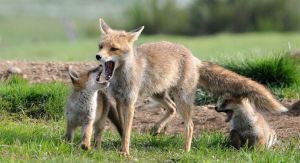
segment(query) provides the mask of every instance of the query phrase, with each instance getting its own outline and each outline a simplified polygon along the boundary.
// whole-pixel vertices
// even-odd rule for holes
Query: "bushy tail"
[[[206,62],[200,62],[199,65],[199,86],[205,90],[209,91],[214,94],[218,95],[222,95],[228,93],[234,96],[241,97],[247,97],[250,101],[250,102],[254,104],[256,108],[270,111],[279,113],[288,111],[288,109],[278,102],[267,88],[260,84],[250,79],[237,74],[222,67],[215,64],[210,63]]]

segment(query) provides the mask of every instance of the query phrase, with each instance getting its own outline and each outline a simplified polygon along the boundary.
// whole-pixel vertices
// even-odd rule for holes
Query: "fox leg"
[[[254,141],[250,140],[252,141],[249,141],[249,146],[253,148],[254,146],[258,149],[265,149],[267,147],[268,149],[267,144],[268,143],[266,137],[264,135],[260,135],[262,136],[259,136],[255,138],[254,139],[253,137]]]
[[[122,119],[121,117],[119,118],[123,120],[123,128],[121,144],[121,151],[122,155],[128,156],[129,155],[130,137],[131,137],[132,125],[134,114],[135,109],[134,104],[134,102],[130,104],[121,104],[118,100],[117,108],[118,112],[121,111],[122,111],[121,113]]]
[[[90,120],[82,126],[82,138],[81,145],[80,145],[82,149],[87,150],[89,150],[90,149],[91,139],[92,134],[93,130],[93,123],[94,121],[92,120]]]
[[[167,112],[163,118],[154,126],[152,130],[154,133],[154,135],[160,134],[163,128],[164,130],[164,128],[167,124],[176,114],[176,106],[172,99],[170,97],[167,92],[162,93],[164,94],[158,94],[153,97],[157,101],[165,108],[166,108]]]
[[[235,148],[239,150],[240,149],[242,145],[242,141],[240,136],[238,132],[236,131],[238,130],[231,130],[230,133],[230,137],[231,145]]]
[[[267,145],[266,144],[267,149],[268,149],[277,143],[277,135],[275,131],[276,130],[271,129],[270,133],[271,131],[271,133],[269,137]]]
[[[109,109],[108,117],[111,122],[112,123],[114,124],[120,136],[122,137],[123,129],[121,125],[117,110],[116,109],[115,107],[111,106]]]
[[[73,142],[74,132],[76,128],[76,126],[73,121],[69,119],[67,122],[67,128],[66,132],[65,137],[68,142]]]
[[[101,147],[102,138],[103,132],[105,128],[105,123],[106,117],[101,117],[100,119],[95,122],[94,127],[94,145],[96,148]]]
[[[185,144],[184,148],[186,152],[188,152],[190,151],[193,134],[193,129],[194,125],[192,119],[192,114],[193,102],[190,101],[193,101],[193,98],[187,99],[187,97],[183,96],[183,97],[176,95],[175,98],[175,100],[178,111],[183,119],[184,120],[185,130]],[[189,97],[193,97],[192,95]]]
[[[106,120],[109,110],[109,108],[104,106],[103,109],[102,115],[94,122],[94,145],[96,148],[101,147],[101,144],[103,132],[105,128]]]
[[[124,116],[125,110],[124,112],[125,107],[124,106],[121,102],[117,102],[116,105],[118,115],[119,119],[120,125],[123,129],[124,132]]]

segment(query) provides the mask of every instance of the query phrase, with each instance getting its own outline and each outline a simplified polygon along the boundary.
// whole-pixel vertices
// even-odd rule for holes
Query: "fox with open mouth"
[[[225,121],[230,123],[231,130],[230,133],[230,137],[231,145],[237,149],[239,149],[245,145],[251,148],[255,147],[262,148],[269,148],[276,143],[277,139],[275,130],[271,129],[267,122],[261,114],[256,111],[256,110],[250,102],[248,98],[240,97],[236,97],[226,94],[219,98],[217,105],[214,109],[218,112],[222,112],[226,113],[227,117]]]
[[[66,135],[66,139],[71,142],[72,142],[74,136],[74,132],[77,127],[82,126],[82,133],[81,148],[86,150],[90,149],[91,139],[93,131],[94,129],[94,143],[95,147],[100,147],[101,145],[102,134],[105,128],[105,122],[107,118],[115,125],[120,135],[122,135],[122,130],[116,109],[111,105],[110,101],[103,91],[109,84],[108,82],[100,82],[99,79],[100,75],[102,72],[102,67],[97,67],[86,72],[78,73],[70,68],[69,69],[69,74],[71,81],[72,79],[73,90],[68,100],[66,107],[67,126]]]
[[[186,139],[185,146],[185,150],[189,152],[191,143],[193,130],[193,123],[191,117],[191,109],[193,106],[194,98],[197,87],[198,79],[198,66],[200,61],[194,57],[188,49],[180,45],[168,42],[164,42],[145,44],[138,47],[134,47],[134,43],[138,38],[144,27],[139,28],[128,32],[121,30],[116,30],[112,29],[100,18],[101,39],[99,45],[99,51],[96,55],[96,59],[100,61],[104,69],[104,73],[100,77],[100,82],[109,81],[110,85],[107,89],[107,93],[115,99],[120,120],[123,125],[123,135],[121,148],[121,152],[125,155],[129,155],[129,147],[131,131],[135,106],[138,97],[143,96],[151,96],[159,102],[167,111],[166,115],[153,127],[157,134],[162,130],[170,119],[175,116],[177,108],[185,123],[185,135]],[[174,97],[174,101],[170,98],[169,93]]]
[[[283,112],[288,110],[278,102],[272,95],[270,91],[260,84],[247,78],[225,69],[220,66],[206,62],[202,62],[192,54],[190,50],[181,45],[165,41],[150,43],[146,43],[139,46],[134,45],[143,30],[144,26],[128,32],[111,28],[100,18],[100,25],[101,35],[98,52],[95,57],[100,62],[104,69],[104,73],[102,73],[99,80],[102,82],[109,81],[110,85],[106,90],[108,94],[116,100],[116,105],[123,131],[121,146],[121,153],[125,155],[129,155],[129,148],[131,131],[136,101],[140,96],[150,96],[160,103],[167,111],[164,116],[153,128],[155,133],[160,133],[165,126],[175,115],[177,110],[183,119],[185,128],[185,142],[184,149],[188,152],[191,146],[193,132],[192,111],[194,104],[194,99],[197,88],[200,87],[218,95],[228,93],[235,95],[248,97],[251,102],[257,107],[266,109],[276,112]]]

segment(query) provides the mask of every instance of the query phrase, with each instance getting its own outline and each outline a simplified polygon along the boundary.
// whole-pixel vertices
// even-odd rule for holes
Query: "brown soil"
[[[17,61],[0,61],[0,79],[4,80],[3,79],[7,77],[7,69],[11,67],[18,67],[22,70],[22,74],[24,78],[28,79],[31,83],[44,82],[58,81],[66,83],[70,83],[69,77],[67,72],[67,68],[71,65],[73,69],[83,71],[91,68],[97,66],[97,62],[78,62],[74,63],[70,62],[39,62]],[[217,131],[225,133],[228,133],[229,127],[228,129],[229,124],[224,121],[225,117],[224,115],[216,112],[203,106],[204,107],[197,106],[193,111],[193,120],[195,127],[195,133],[199,134],[204,131]],[[299,137],[300,131],[300,110],[299,108],[300,102],[298,102],[298,105],[293,107],[298,108],[288,113],[277,115],[269,114],[265,113],[265,118],[269,121],[271,126],[275,128],[280,138],[284,140],[283,138]],[[155,107],[142,107],[137,108],[135,113],[134,124],[134,129],[138,132],[148,132],[154,124],[156,122],[163,116],[164,112],[163,108]],[[169,134],[178,133],[183,133],[184,125],[182,120],[178,114],[169,124],[165,132]],[[283,102],[287,105],[291,105],[296,100],[292,100],[292,102]]]

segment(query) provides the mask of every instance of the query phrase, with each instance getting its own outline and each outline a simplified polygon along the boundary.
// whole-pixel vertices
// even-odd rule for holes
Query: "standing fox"
[[[79,126],[82,126],[82,135],[81,148],[86,150],[90,149],[90,143],[92,135],[93,129],[94,127],[94,142],[96,147],[100,146],[101,143],[102,133],[104,129],[107,115],[111,121],[116,127],[120,135],[122,135],[122,130],[117,113],[115,108],[111,107],[108,99],[103,93],[97,90],[102,90],[108,86],[108,82],[99,83],[99,77],[102,71],[102,67],[98,67],[87,72],[79,74],[73,70],[69,69],[69,74],[72,81],[73,87],[73,91],[68,101],[66,110],[67,120],[67,126],[66,137],[68,141],[72,141],[73,139],[74,130]]]
[[[168,42],[161,42],[144,44],[138,47],[134,47],[134,43],[138,38],[144,27],[139,28],[130,32],[112,29],[100,18],[100,28],[102,33],[99,46],[99,51],[95,58],[101,62],[105,72],[101,74],[100,81],[109,81],[110,85],[107,89],[107,93],[116,99],[117,110],[123,130],[121,152],[125,155],[129,155],[129,148],[131,131],[136,101],[139,96],[152,96],[166,108],[167,112],[165,116],[155,125],[156,132],[159,133],[178,111],[183,119],[185,126],[185,152],[190,150],[193,132],[192,111],[195,93],[198,86],[208,89],[213,92],[222,94],[228,92],[235,94],[244,95],[260,107],[264,107],[279,111],[285,110],[285,108],[275,100],[269,91],[257,83],[227,70],[202,62],[192,55],[189,49],[182,46]],[[167,95],[169,94],[174,97],[174,101]]]
[[[215,109],[219,112],[225,112],[227,115],[226,123],[230,121],[231,125],[230,137],[231,143],[236,149],[240,149],[242,146],[246,145],[251,148],[255,146],[261,148],[269,148],[276,143],[277,137],[275,131],[269,127],[268,123],[265,120],[262,115],[255,110],[249,101],[248,98],[244,98],[240,97],[239,98],[233,97],[229,95],[225,95],[219,99],[217,105]]]

